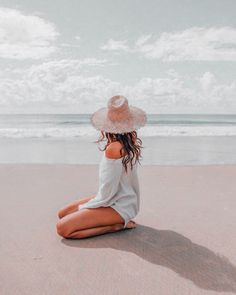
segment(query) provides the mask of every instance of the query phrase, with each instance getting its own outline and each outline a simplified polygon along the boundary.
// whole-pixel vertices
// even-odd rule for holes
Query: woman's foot
[[[132,220],[131,220],[127,223],[126,228],[135,228],[136,227],[136,223]]]

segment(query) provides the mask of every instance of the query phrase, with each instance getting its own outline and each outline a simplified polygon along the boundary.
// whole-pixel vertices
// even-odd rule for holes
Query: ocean
[[[90,114],[42,114],[15,114],[1,115],[0,113],[0,138],[73,138],[83,136],[93,136],[99,132],[91,126],[90,121]],[[231,136],[236,135],[236,115],[201,115],[193,114],[189,115],[183,114],[148,114],[147,125],[137,131],[140,136]]]
[[[42,163],[53,164],[57,163],[80,164],[98,164],[100,160],[101,154],[94,142],[100,135],[99,131],[94,128],[90,122],[90,118],[91,114],[0,114],[0,163]],[[236,115],[212,114],[208,115],[188,114],[148,114],[147,125],[137,130],[138,135],[142,140],[144,146],[142,164],[147,165],[197,165],[220,164],[236,164]]]

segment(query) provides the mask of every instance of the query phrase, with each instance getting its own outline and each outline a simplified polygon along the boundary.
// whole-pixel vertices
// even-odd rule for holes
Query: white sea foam
[[[72,138],[88,136],[92,136],[92,137],[100,135],[99,131],[94,129],[92,126],[84,125],[80,125],[76,127],[22,127],[0,128],[0,138]],[[230,126],[180,126],[174,125],[161,126],[156,125],[154,126],[146,126],[138,130],[138,135],[143,136],[236,136],[236,125]]]
[[[236,127],[235,125],[231,126],[204,126],[200,125],[202,126],[145,126],[142,130],[141,128],[139,134],[143,136],[235,136],[236,134]]]
[[[0,128],[0,137],[11,138],[72,138],[82,136],[94,135],[94,132],[90,126],[86,126],[88,127],[72,127],[66,128],[60,127],[56,127],[34,128]]]
[[[0,138],[68,138],[85,137],[90,136],[95,137],[100,134],[98,130],[94,129],[90,122],[90,114],[19,114],[17,115],[11,114],[9,115],[0,115]],[[166,114],[148,114],[148,120],[146,126],[138,129],[138,134],[141,136],[220,136],[236,136],[236,115],[186,115],[176,114],[170,115]]]

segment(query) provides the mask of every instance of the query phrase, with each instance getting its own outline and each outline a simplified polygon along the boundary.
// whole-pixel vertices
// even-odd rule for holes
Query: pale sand
[[[141,166],[139,171],[141,194],[141,209],[136,219],[137,228],[79,240],[64,239],[56,234],[57,211],[69,202],[95,193],[98,185],[98,165],[0,165],[1,192],[0,223],[1,228],[0,253],[0,294],[5,295],[67,294],[71,295],[104,294],[136,294],[180,295],[199,294],[236,294],[236,166],[154,166]]]

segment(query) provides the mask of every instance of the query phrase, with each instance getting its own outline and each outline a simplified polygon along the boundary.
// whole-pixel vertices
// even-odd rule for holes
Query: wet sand
[[[236,136],[147,136],[141,137],[143,144],[142,154],[143,158],[141,160],[142,165],[170,165],[174,166],[179,165],[210,165],[215,164],[236,165]],[[0,138],[0,163],[9,164],[76,164],[83,165],[92,164],[96,165],[100,163],[101,155],[99,148],[104,146],[104,142],[99,145],[96,144],[97,137],[88,137],[68,138],[63,139],[53,138]]]

